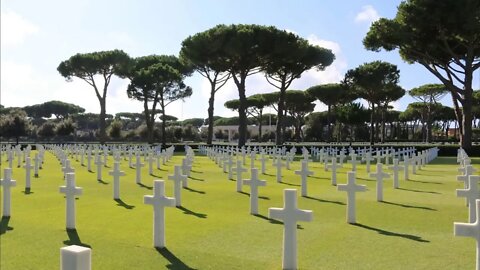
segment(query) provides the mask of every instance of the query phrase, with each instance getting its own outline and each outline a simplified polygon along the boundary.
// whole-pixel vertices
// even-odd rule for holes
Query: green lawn
[[[260,177],[268,181],[267,186],[259,188],[259,216],[249,215],[249,195],[235,192],[235,182],[227,180],[227,176],[214,162],[203,156],[196,156],[188,188],[182,190],[183,209],[169,207],[166,211],[166,227],[167,249],[157,251],[152,244],[152,206],[143,204],[143,195],[152,194],[152,179],[166,179],[173,171],[173,165],[181,163],[181,156],[176,156],[161,170],[155,170],[155,176],[149,176],[147,165],[143,169],[143,186],[135,185],[135,170],[128,168],[128,162],[124,161],[121,167],[128,175],[121,178],[121,203],[113,200],[113,185],[107,169],[103,170],[104,183],[98,182],[95,173],[90,173],[78,162],[74,162],[77,186],[83,187],[83,195],[76,201],[77,213],[77,232],[66,232],[65,227],[65,199],[58,189],[64,183],[59,163],[51,154],[46,154],[45,164],[39,178],[32,178],[32,193],[24,193],[24,169],[14,167],[13,178],[17,180],[17,187],[12,189],[12,215],[9,221],[3,218],[1,232],[0,269],[58,269],[60,261],[59,249],[65,245],[80,244],[92,247],[92,266],[94,270],[118,269],[281,269],[282,237],[283,225],[268,220],[268,208],[283,206],[283,188],[297,188],[300,195],[299,177],[292,172],[300,167],[299,161],[294,163],[291,170],[283,172],[285,184],[275,183],[275,168],[268,166],[267,175]],[[384,203],[375,202],[375,182],[366,176],[364,166],[358,166],[357,183],[368,185],[368,191],[357,195],[357,225],[346,224],[346,193],[337,191],[330,183],[330,172],[324,172],[322,163],[309,164],[315,175],[309,178],[309,198],[299,198],[298,205],[301,209],[313,210],[313,222],[300,223],[298,231],[298,269],[473,269],[475,264],[475,243],[473,239],[453,237],[453,222],[467,222],[468,212],[464,200],[455,197],[455,189],[463,186],[456,181],[457,167],[454,158],[439,158],[405,182],[401,173],[400,189],[394,190],[390,179],[385,184]],[[339,171],[337,182],[344,184],[349,164]],[[173,196],[173,181],[166,181],[167,196]],[[249,192],[248,186],[244,186],[244,191]],[[112,157],[109,162],[112,167]]]

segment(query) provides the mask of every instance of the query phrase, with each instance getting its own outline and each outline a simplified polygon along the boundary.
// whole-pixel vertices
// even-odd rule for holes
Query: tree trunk
[[[106,115],[106,102],[105,98],[101,98],[99,99],[101,110],[100,109],[99,122],[99,140],[100,144],[105,144],[106,140],[106,123],[105,119]]]
[[[381,111],[381,143],[384,143],[385,141],[385,118],[386,108],[382,108]]]
[[[372,109],[370,119],[370,145],[374,146],[375,130],[374,123],[375,105],[373,102],[371,106]]]
[[[301,127],[301,123],[300,119],[296,119],[295,130],[295,140],[298,144],[300,141],[300,135]]]
[[[286,90],[285,83],[282,79],[280,90],[278,107],[277,112],[276,134],[276,145],[279,145],[278,146],[283,144],[283,138],[282,129],[284,125],[284,120],[285,100],[285,95]]]
[[[327,105],[327,142],[330,142],[332,138],[331,127],[331,104]]]
[[[144,110],[145,120],[147,128],[147,141],[149,144],[153,144],[153,123],[152,119],[155,119],[152,117],[150,117],[150,115],[148,107],[148,102],[145,98],[144,103]],[[151,113],[153,114],[154,112],[152,111]]]
[[[208,115],[208,128],[207,141],[207,145],[212,145],[213,138],[214,118],[214,102],[215,90],[216,84],[211,82],[211,91],[209,100]]]
[[[263,111],[261,108],[259,112],[258,130],[258,142],[262,142],[262,133]]]
[[[466,65],[465,72],[464,97],[462,105],[463,105],[462,110],[463,115],[462,124],[462,133],[460,139],[460,144],[463,149],[467,150],[472,148],[472,121],[473,117],[472,113],[473,99],[473,88],[472,90],[473,71],[470,65]]]
[[[238,110],[239,116],[239,121],[238,134],[239,132],[238,146],[241,147],[245,145],[246,144],[247,128],[247,124],[246,103],[247,101],[245,93],[245,82],[246,76],[247,75],[242,72],[241,71],[239,81],[234,75],[233,77],[238,89],[239,95],[239,102],[240,102]]]
[[[427,106],[426,126],[426,142],[429,143],[432,141],[432,131],[431,114],[431,104],[430,102]]]

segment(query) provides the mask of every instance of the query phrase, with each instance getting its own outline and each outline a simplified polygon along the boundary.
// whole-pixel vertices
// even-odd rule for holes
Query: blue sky
[[[380,17],[392,18],[400,1],[394,0],[346,0],[342,1],[318,0],[291,1],[281,0],[247,0],[239,1],[201,0],[152,1],[144,0],[41,0],[2,0],[1,8],[1,104],[5,106],[22,106],[36,104],[51,100],[60,100],[80,105],[90,112],[99,113],[99,105],[92,88],[81,80],[66,82],[55,69],[59,63],[77,53],[116,49],[122,49],[133,57],[152,54],[178,54],[182,40],[189,36],[217,25],[237,23],[271,25],[294,32],[314,44],[332,49],[336,55],[336,61],[323,72],[309,72],[293,83],[291,89],[304,89],[317,84],[339,82],[347,70],[366,62],[377,60],[387,61],[397,65],[401,72],[401,85],[407,90],[426,83],[438,83],[437,79],[418,64],[410,65],[403,62],[397,52],[371,52],[364,49],[361,42],[372,22]],[[181,119],[197,117],[207,118],[208,84],[201,76],[196,74],[185,81],[193,88],[194,95],[183,102],[179,101],[167,106],[167,113]],[[111,84],[107,98],[107,113],[142,111],[142,102],[128,99],[126,92],[127,80],[115,79]],[[224,101],[238,97],[235,86],[231,82],[218,92],[215,104],[215,115],[232,116],[237,114],[223,107]],[[262,75],[247,79],[247,95],[262,92],[271,92],[275,90],[265,80]],[[413,99],[406,96],[393,105],[397,109],[403,110]],[[315,111],[324,110],[324,105],[318,104]],[[450,96],[445,96],[444,103],[450,104]],[[480,88],[477,75],[475,88]]]

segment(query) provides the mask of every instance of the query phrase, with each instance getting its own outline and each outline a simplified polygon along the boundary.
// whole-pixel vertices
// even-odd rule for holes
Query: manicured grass
[[[12,189],[12,215],[10,220],[3,219],[0,242],[0,269],[59,269],[59,249],[67,244],[80,244],[92,247],[92,269],[281,269],[282,243],[282,225],[270,222],[267,217],[269,207],[283,207],[283,188],[296,188],[300,196],[299,177],[292,172],[300,167],[298,160],[292,166],[292,170],[284,170],[284,184],[275,183],[275,170],[269,161],[268,174],[260,177],[268,181],[268,186],[259,188],[259,216],[249,215],[249,195],[235,192],[235,182],[227,180],[227,175],[212,161],[202,156],[196,156],[188,188],[182,190],[183,209],[171,208],[166,209],[166,236],[168,249],[155,250],[152,241],[152,206],[143,204],[143,195],[152,194],[152,179],[167,179],[167,175],[173,173],[173,165],[180,164],[182,156],[176,156],[161,170],[155,170],[155,176],[149,176],[147,165],[143,168],[143,186],[135,185],[135,170],[128,168],[128,162],[123,161],[122,168],[128,175],[121,178],[121,202],[113,201],[113,183],[106,167],[103,171],[104,184],[96,181],[96,175],[72,160],[75,168],[77,185],[83,188],[83,195],[76,201],[77,213],[77,232],[65,231],[65,200],[58,187],[64,184],[59,162],[48,152],[40,178],[32,178],[31,194],[24,193],[24,168],[13,168],[13,174],[18,186]],[[394,190],[390,179],[385,183],[384,202],[375,202],[375,182],[365,174],[365,166],[358,166],[357,183],[368,185],[368,191],[357,195],[357,225],[346,224],[346,194],[330,184],[330,172],[324,172],[322,163],[309,164],[315,175],[308,180],[310,198],[298,198],[298,207],[313,210],[314,222],[300,223],[298,231],[298,260],[300,269],[473,269],[475,264],[475,243],[473,239],[453,237],[453,222],[467,222],[468,213],[464,199],[455,197],[455,189],[463,186],[456,181],[457,169],[454,158],[439,158],[411,177],[411,181],[404,181],[401,173],[400,189]],[[339,172],[338,182],[344,184],[350,165],[346,164]],[[166,181],[166,194],[173,197],[173,181]],[[244,185],[244,191],[249,194],[249,188]],[[112,167],[112,157],[108,163]]]

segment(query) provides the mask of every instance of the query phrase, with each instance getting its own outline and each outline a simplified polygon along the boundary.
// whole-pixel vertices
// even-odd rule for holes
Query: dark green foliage
[[[131,80],[127,89],[127,93],[129,97],[143,102],[144,112],[144,118],[146,119],[147,133],[147,140],[150,144],[154,142],[154,130],[155,117],[158,110],[162,115],[161,119],[163,123],[162,128],[162,132],[164,135],[166,123],[165,108],[172,102],[183,99],[192,95],[192,89],[185,85],[183,81],[187,75],[191,74],[191,67],[187,66],[174,56],[160,55],[151,55],[149,56],[139,57],[133,60],[130,69],[123,75]],[[165,146],[166,142],[166,137],[162,136],[162,145]],[[157,108],[158,104],[159,110]]]
[[[55,132],[56,124],[52,121],[47,121],[42,124],[42,125],[38,127],[37,131],[37,135],[42,138],[46,138],[47,139],[52,138],[54,137],[56,133]]]
[[[400,98],[404,94],[404,90],[398,86],[399,78],[400,74],[397,66],[386,62],[379,61],[375,61],[370,63],[366,63],[354,69],[348,70],[343,81],[344,85],[354,92],[357,96],[366,100],[369,104],[371,110],[370,129],[370,142],[373,146],[375,139],[375,130],[374,126],[375,118],[375,106],[386,108],[389,102]]]
[[[190,125],[197,128],[201,127],[204,123],[204,119],[202,118],[193,118],[189,119],[186,119],[182,121],[182,125],[186,125],[186,126]]]
[[[17,145],[20,137],[27,135],[30,125],[25,111],[18,109],[11,109],[8,114],[4,114],[0,115],[0,136],[7,138],[15,138]]]
[[[419,63],[440,80],[450,92],[461,131],[461,147],[466,148],[471,147],[473,87],[473,74],[480,66],[480,0],[444,0],[440,1],[434,0],[407,0],[400,4],[395,18],[391,19],[382,18],[373,23],[363,42],[367,49],[377,51],[384,49],[388,51],[398,49],[402,58],[409,63]]]
[[[123,126],[123,124],[121,120],[115,120],[111,122],[108,128],[108,134],[110,138],[117,139],[121,138],[121,133]]]
[[[63,119],[63,120],[56,124],[55,131],[55,133],[59,136],[67,136],[72,134],[73,133],[74,133],[76,126],[72,120],[73,119],[68,118],[67,119]]]
[[[104,143],[106,140],[106,123],[105,119],[106,111],[106,100],[107,90],[112,77],[114,74],[122,76],[130,66],[130,57],[124,52],[120,50],[114,50],[110,51],[105,51],[80,54],[80,53],[70,57],[68,60],[61,62],[57,68],[58,72],[70,82],[74,76],[83,80],[93,87],[100,104],[99,125],[99,135],[100,143]],[[103,87],[95,81],[94,76],[99,74],[103,79]]]

